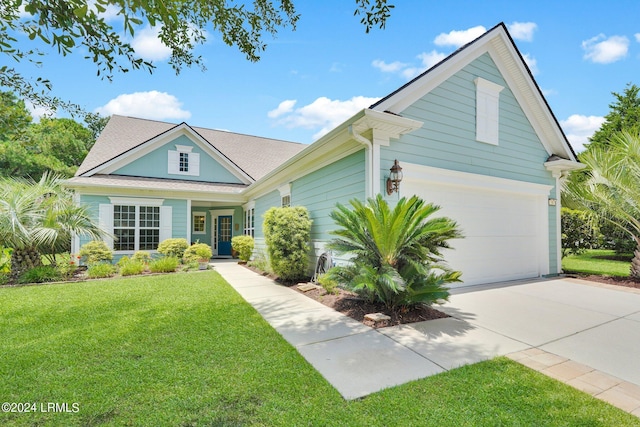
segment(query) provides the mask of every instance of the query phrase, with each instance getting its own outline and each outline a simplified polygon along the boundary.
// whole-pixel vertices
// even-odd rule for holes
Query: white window
[[[244,234],[249,236],[254,237],[255,233],[255,207],[249,207],[244,212],[245,217],[244,220],[244,231],[243,229]]]
[[[279,194],[280,192],[281,202],[281,206],[283,207],[287,207],[291,206],[291,184],[289,183],[278,187]]]
[[[504,89],[500,85],[478,77],[473,81],[476,85],[476,140],[494,145],[498,145],[499,139],[499,98],[500,92]]]
[[[193,212],[192,222],[193,226],[193,234],[205,234],[206,232],[206,214],[203,212]]]
[[[172,211],[171,206],[162,206],[163,199],[134,199],[111,197],[111,204],[99,204],[99,221],[101,228],[113,235],[115,239],[106,239],[106,243],[116,251],[129,252],[140,250],[156,250],[160,242],[171,237]]]
[[[199,176],[200,154],[192,152],[194,148],[191,146],[175,145],[176,150],[168,150],[168,174],[178,175]]]

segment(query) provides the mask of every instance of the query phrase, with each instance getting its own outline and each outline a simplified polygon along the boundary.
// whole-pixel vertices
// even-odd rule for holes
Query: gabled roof
[[[473,41],[463,46],[443,60],[387,96],[370,106],[371,109],[399,114],[412,103],[421,98],[478,57],[488,52],[498,68],[542,142],[549,155],[556,155],[575,162],[577,158],[558,122],[504,24],[500,23]]]
[[[171,123],[114,115],[110,120],[76,173],[76,176],[91,176],[107,164],[123,157],[162,135],[179,128],[187,128],[201,138],[203,142],[210,145],[210,149],[226,158],[233,167],[238,169],[252,180],[257,180],[306,147],[302,144],[223,131],[196,127],[190,127],[184,123],[178,125]]]

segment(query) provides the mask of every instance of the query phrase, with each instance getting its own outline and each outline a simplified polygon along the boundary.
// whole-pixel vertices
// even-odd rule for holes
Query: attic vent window
[[[168,150],[168,174],[175,175],[199,176],[200,153],[193,153],[193,146],[175,145],[176,150]]]
[[[499,139],[499,96],[504,87],[479,77],[473,80],[476,86],[476,140],[482,142],[494,145],[498,145]]]

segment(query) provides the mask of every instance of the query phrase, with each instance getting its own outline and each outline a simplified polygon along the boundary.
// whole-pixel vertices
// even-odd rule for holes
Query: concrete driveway
[[[525,282],[496,287],[482,287],[454,290],[449,302],[439,309],[454,317],[463,320],[474,326],[582,364],[640,386],[640,294],[635,290],[629,290],[572,279],[558,279],[556,280]]]

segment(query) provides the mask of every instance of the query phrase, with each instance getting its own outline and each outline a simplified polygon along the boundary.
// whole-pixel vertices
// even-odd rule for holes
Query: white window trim
[[[160,207],[159,243],[168,238],[172,237],[172,206],[163,206],[164,199],[125,198],[123,197],[109,197],[111,204],[99,204],[99,223],[101,228],[111,235],[113,235],[114,227],[114,205],[136,206],[136,232],[134,250],[122,250],[114,251],[115,254],[129,254],[139,250],[140,241],[139,238],[139,207],[142,206]],[[114,239],[110,236],[103,239],[112,250],[114,247]],[[149,252],[156,253],[155,249]]]
[[[288,183],[277,188],[280,194],[281,203],[281,207],[287,206],[291,206],[291,183]],[[289,196],[289,202],[286,206],[284,203],[284,199]]]
[[[176,150],[169,150],[167,153],[167,170],[168,174],[172,175],[195,176],[200,176],[200,154],[192,152],[194,148],[191,146],[175,145]],[[180,171],[180,153],[188,153],[188,171]]]
[[[243,205],[244,224],[243,225],[243,234],[253,237],[255,236],[255,200]],[[251,216],[253,216],[253,224],[252,226]]]
[[[206,212],[202,211],[196,212],[198,211],[194,211],[193,213],[192,211],[192,226],[195,228],[195,217],[198,216],[203,216],[204,218],[204,230],[202,231],[194,231],[196,230],[192,228],[192,234],[197,235],[206,235],[207,219]]]
[[[482,142],[494,145],[498,145],[499,141],[499,96],[504,87],[490,81],[478,77],[473,80],[476,86],[476,140]]]

